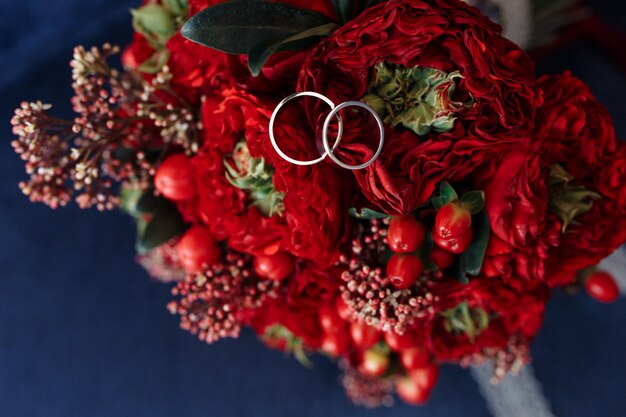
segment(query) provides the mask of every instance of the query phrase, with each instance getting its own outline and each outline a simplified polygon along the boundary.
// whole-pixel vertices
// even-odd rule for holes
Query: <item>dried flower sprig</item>
[[[247,311],[261,307],[265,300],[277,297],[279,282],[261,279],[253,275],[251,256],[231,251],[225,255],[223,262],[213,266],[204,273],[189,276],[172,289],[172,294],[181,298],[168,304],[169,311],[173,314],[178,314],[181,318],[180,327],[190,332],[206,343],[213,343],[223,338],[229,337],[234,338],[238,337],[241,327],[240,317]]]
[[[375,378],[365,376],[349,363],[347,359],[343,359],[338,363],[343,372],[340,381],[345,390],[347,396],[354,404],[363,406],[367,408],[373,408],[381,406],[392,406],[394,402],[392,394],[394,385],[392,378]]]
[[[411,288],[400,290],[393,286],[383,270],[381,260],[389,249],[385,241],[388,219],[374,219],[355,227],[356,234],[352,242],[350,254],[340,261],[346,269],[341,276],[344,283],[341,287],[341,296],[353,313],[353,320],[364,322],[382,331],[392,331],[403,334],[407,327],[411,327],[418,319],[427,319],[436,314],[432,303],[436,301],[434,294],[429,290],[436,278],[426,271]]]
[[[26,171],[30,179],[20,184],[21,190],[35,202],[42,202],[54,208],[66,205],[74,195],[80,207],[85,208],[94,206],[101,210],[114,208],[119,202],[114,183],[128,180],[147,188],[156,166],[169,146],[179,146],[190,154],[198,150],[198,132],[202,127],[199,121],[198,110],[194,109],[174,92],[170,86],[171,75],[166,65],[149,82],[131,72],[121,72],[109,65],[108,60],[119,51],[119,47],[106,44],[101,48],[86,49],[80,46],[75,48],[71,63],[74,95],[72,99],[72,106],[77,115],[73,120],[58,119],[49,115],[50,105],[39,102],[21,104],[12,120],[13,132],[18,138],[11,143],[15,150],[26,162]]]

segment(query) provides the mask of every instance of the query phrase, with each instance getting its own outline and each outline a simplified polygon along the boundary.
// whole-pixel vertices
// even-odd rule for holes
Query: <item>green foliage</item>
[[[249,56],[249,65],[252,73],[257,76],[262,66],[274,52],[287,49],[306,49],[321,37],[328,35],[338,27],[323,15],[310,10],[300,9],[284,3],[245,0],[217,4],[201,11],[186,22],[182,29],[183,36],[202,45],[231,54],[244,54]]]
[[[120,193],[121,206],[123,210],[135,218],[137,225],[137,231],[136,250],[140,253],[145,253],[157,247],[175,237],[182,235],[187,227],[175,206],[169,201],[164,198],[156,196],[153,190],[143,191],[136,187],[130,186],[125,186]]]
[[[361,99],[373,108],[388,125],[395,126],[401,125],[419,135],[425,135],[432,130],[436,132],[445,132],[451,130],[455,121],[454,114],[462,109],[473,105],[473,98],[463,102],[453,100],[457,87],[457,83],[462,77],[458,71],[447,73],[435,69],[418,67],[408,68],[383,62],[376,66],[374,75],[368,88],[368,94]]]
[[[473,344],[476,337],[488,327],[490,319],[488,314],[482,308],[470,308],[468,303],[464,301],[459,304],[455,307],[449,309],[441,313],[445,321],[444,326],[447,332],[455,334],[465,334]]]
[[[284,208],[283,200],[285,195],[275,189],[273,182],[274,169],[266,163],[263,158],[251,158],[247,145],[245,141],[241,141],[236,145],[231,157],[225,160],[224,163],[226,170],[226,177],[231,184],[236,187],[247,192],[252,205],[258,207],[261,213],[266,216],[281,215]]]

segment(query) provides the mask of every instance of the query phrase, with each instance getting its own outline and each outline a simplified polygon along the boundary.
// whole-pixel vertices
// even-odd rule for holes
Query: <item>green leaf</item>
[[[136,210],[140,213],[145,214],[154,213],[172,204],[167,200],[162,197],[158,197],[154,194],[154,190],[151,189],[144,192],[141,197],[138,201],[136,206]]]
[[[431,202],[433,206],[436,210],[438,210],[443,206],[446,204],[444,200],[441,196],[431,197]]]
[[[146,60],[138,66],[137,71],[148,74],[155,74],[160,71],[163,67],[169,60],[170,52],[168,48],[163,48],[156,51]]]
[[[459,280],[464,283],[468,283],[468,276],[477,276],[481,271],[486,249],[488,244],[490,233],[490,227],[489,218],[486,212],[482,211],[473,218],[474,230],[474,240],[467,250],[459,256]]]
[[[163,0],[162,2],[164,6],[171,14],[176,15],[182,15],[187,13],[188,5],[188,0]]]
[[[324,25],[305,30],[294,35],[277,39],[271,39],[260,43],[256,45],[249,51],[248,58],[248,64],[252,75],[257,76],[260,72],[263,66],[271,56],[271,55],[280,50],[289,49],[306,49],[314,44],[321,38],[331,34],[339,27],[333,23],[329,23]]]
[[[472,215],[478,214],[479,212],[483,210],[485,203],[485,193],[482,191],[469,191],[471,192],[464,193],[460,200],[463,207],[467,209]]]
[[[452,186],[447,182],[443,180],[440,184],[440,196],[442,199],[443,205],[458,200],[458,196],[456,192]]]
[[[175,237],[183,234],[187,226],[174,206],[169,205],[160,207],[153,215],[151,219],[146,222],[143,227],[144,220],[138,221],[138,235],[136,248],[139,253],[145,253],[157,247]]]
[[[427,229],[425,231],[423,243],[418,250],[418,256],[424,261],[428,260],[432,251],[434,247],[434,242],[431,230]]]
[[[341,23],[345,23],[351,19],[353,12],[352,8],[353,4],[353,0],[332,0],[333,6]]]
[[[306,30],[331,23],[329,19],[321,14],[308,10],[304,10],[283,3],[245,0],[222,3],[207,8],[195,15],[185,23],[181,32],[183,36],[192,41],[223,52],[235,54],[247,54],[257,45],[265,42],[295,35]]]
[[[390,217],[388,214],[383,213],[372,210],[368,208],[361,208],[360,210],[355,208],[349,208],[349,214],[353,217],[360,219],[382,219]]]
[[[175,18],[162,6],[155,4],[148,4],[137,9],[131,10],[133,21],[133,26],[134,30],[144,36],[155,49],[159,49],[165,47],[166,42],[176,33],[177,28]]]
[[[131,184],[125,184],[120,191],[120,206],[125,212],[134,217],[138,217],[139,213],[137,209],[137,204],[141,197],[144,192],[138,187],[134,186]]]

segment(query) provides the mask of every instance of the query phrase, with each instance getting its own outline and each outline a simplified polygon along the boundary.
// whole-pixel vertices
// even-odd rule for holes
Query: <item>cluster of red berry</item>
[[[324,333],[321,350],[334,357],[348,356],[351,363],[361,375],[371,378],[378,378],[393,374],[400,375],[395,381],[395,388],[400,398],[411,404],[424,404],[428,399],[430,394],[438,379],[439,369],[428,351],[420,346],[412,334],[406,333],[401,335],[393,331],[382,332],[373,327],[361,322],[351,321],[352,313],[342,299],[338,298],[335,305],[328,305],[321,308],[319,314],[319,321]]]
[[[427,401],[438,378],[439,370],[437,362],[429,350],[410,332],[399,333],[393,329],[385,329],[355,316],[355,309],[341,297],[336,297],[332,303],[321,306],[317,314],[322,334],[319,350],[330,356],[347,358],[350,367],[364,378],[392,381],[398,396],[409,404],[422,404]],[[437,208],[435,213],[431,210],[424,211],[425,218],[411,214],[379,223],[372,223],[381,233],[384,250],[391,250],[392,254],[387,258],[385,267],[380,272],[383,280],[397,290],[415,290],[418,280],[427,279],[426,264],[438,271],[449,270],[457,261],[457,257],[467,251],[475,237],[471,218],[482,209],[482,198],[478,208],[467,203],[465,196],[459,199],[453,189]],[[205,226],[193,226],[185,232],[176,245],[179,265],[190,274],[202,273],[208,267],[219,262],[224,255],[223,250]],[[174,154],[164,160],[156,172],[154,184],[160,194],[174,202],[184,201],[194,198],[197,193],[196,179],[189,158],[182,154]],[[269,255],[254,256],[253,271],[257,277],[277,282],[287,279],[295,273],[296,260],[290,253],[280,251]],[[618,297],[619,291],[612,277],[604,272],[595,272],[584,279],[585,287],[591,296],[602,302],[612,302]],[[425,246],[429,247],[426,255],[423,250]],[[426,224],[434,224],[429,231]],[[432,235],[432,243],[426,242]]]

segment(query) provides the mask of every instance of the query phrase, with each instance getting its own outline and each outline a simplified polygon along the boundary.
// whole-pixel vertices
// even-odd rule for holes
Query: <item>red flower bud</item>
[[[398,352],[411,347],[415,345],[415,342],[413,336],[407,332],[401,335],[396,332],[392,330],[384,333],[384,337],[385,341],[390,348],[394,351]]]
[[[394,217],[390,222],[388,232],[388,243],[391,250],[397,253],[408,253],[413,252],[419,248],[423,241],[425,234],[424,226],[411,215],[401,217]]]
[[[162,195],[171,200],[176,201],[182,201],[192,199],[196,194],[196,185],[193,171],[190,159],[183,154],[173,154],[165,159],[158,168],[155,175],[154,182],[156,188]]]
[[[450,252],[454,254],[459,254],[465,252],[472,242],[473,238],[473,230],[469,228],[469,231],[463,235],[454,238],[446,239],[440,237],[433,233],[433,239],[435,244],[441,248]]]
[[[444,270],[450,267],[454,263],[456,256],[452,253],[438,247],[434,247],[429,255],[429,259],[434,263],[435,263],[440,270]]]
[[[438,379],[439,373],[439,369],[437,365],[431,363],[417,369],[411,370],[408,373],[410,378],[420,387],[425,389],[429,391],[434,387]]]
[[[290,276],[294,270],[294,262],[292,257],[287,253],[283,252],[279,252],[272,255],[267,255],[257,256],[254,260],[254,270],[257,275],[263,278],[266,278],[271,280],[280,281]]]
[[[395,388],[398,395],[405,403],[413,405],[422,405],[426,403],[430,396],[430,390],[426,389],[419,385],[408,376],[402,376],[397,379]]]
[[[324,305],[319,309],[318,316],[320,325],[324,332],[328,333],[332,333],[345,332],[346,322],[341,318],[332,305]]]
[[[447,239],[458,238],[466,234],[471,229],[472,221],[470,212],[465,208],[455,202],[451,202],[441,207],[436,214],[435,224],[433,232],[434,235],[442,239]]]
[[[375,349],[369,349],[364,352],[361,362],[358,367],[359,372],[364,375],[375,378],[383,375],[387,370],[389,366],[389,356],[380,351]]]
[[[350,328],[350,332],[352,340],[355,346],[363,349],[367,349],[375,345],[381,338],[381,333],[375,328],[364,323],[360,322],[352,322]]]
[[[598,301],[605,303],[613,303],[619,296],[619,289],[613,277],[608,273],[603,271],[599,271],[594,273],[585,280],[585,288],[590,296]]]
[[[410,348],[402,350],[400,354],[400,360],[405,369],[410,370],[416,370],[429,365],[430,361],[430,355],[427,350],[422,347],[410,347]]]
[[[221,256],[221,251],[214,240],[211,236],[206,228],[199,226],[194,226],[186,232],[176,246],[181,266],[189,273],[194,273],[199,272],[203,269],[218,262]]]
[[[421,260],[416,256],[411,254],[407,255],[394,254],[389,260],[386,269],[387,275],[393,286],[399,289],[406,289],[412,286],[421,275],[423,268]]]
[[[326,333],[323,337],[321,344],[321,350],[330,355],[334,357],[338,357],[344,355],[349,351],[350,347],[350,341],[348,336],[346,332],[338,332],[334,333]]]

